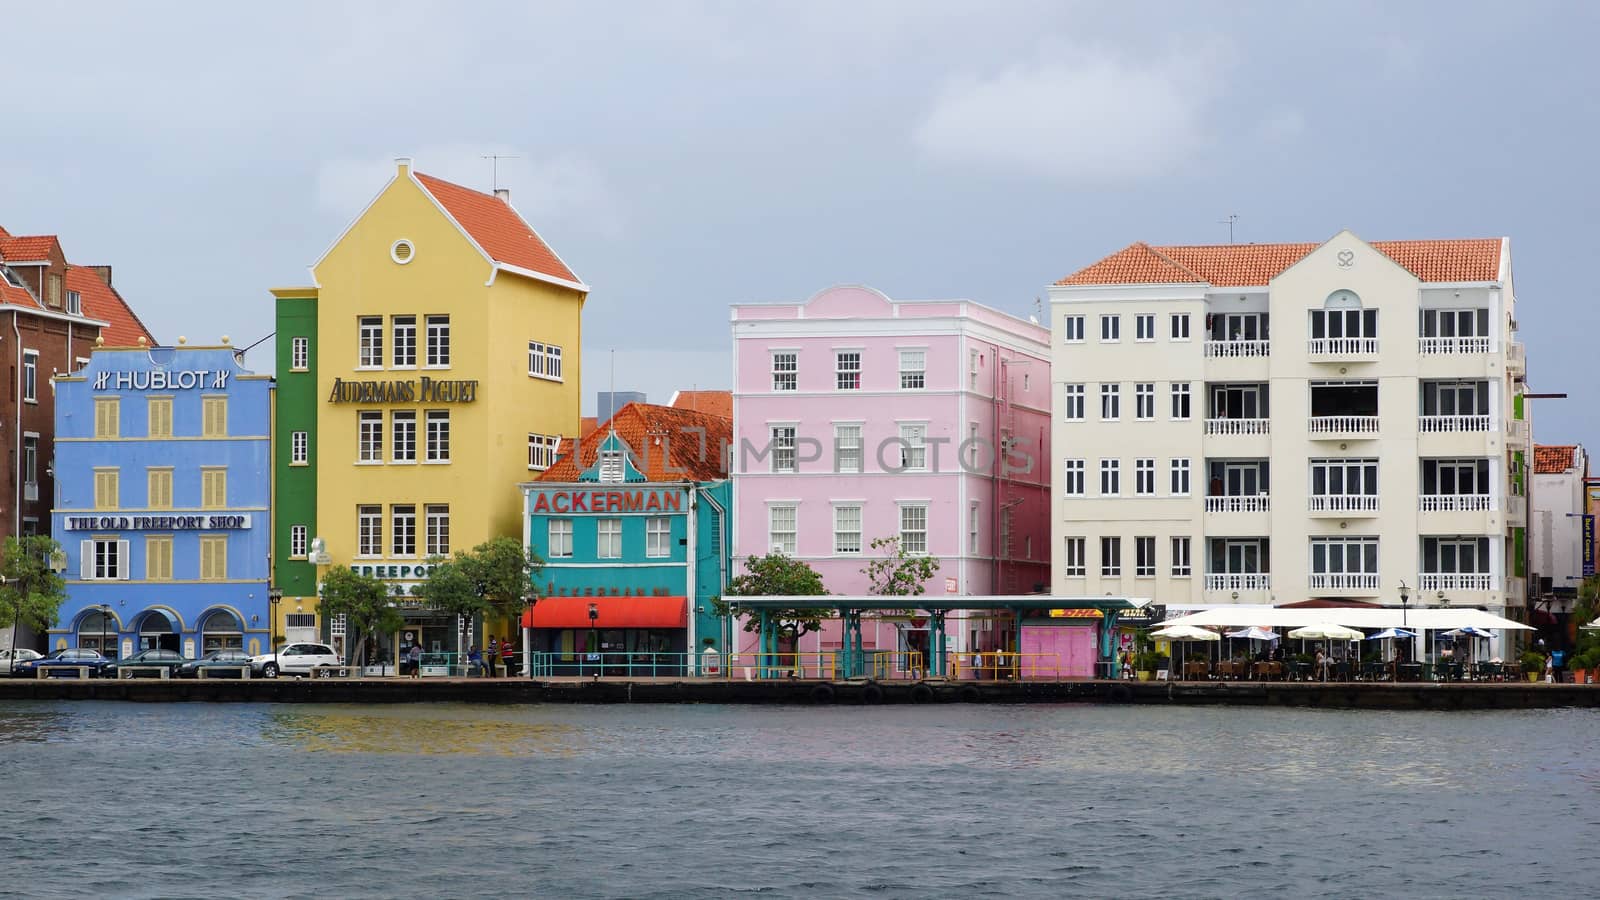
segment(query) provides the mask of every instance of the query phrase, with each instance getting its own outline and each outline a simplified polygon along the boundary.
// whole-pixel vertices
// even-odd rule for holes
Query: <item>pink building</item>
[[[735,368],[733,474],[736,560],[777,550],[812,564],[833,594],[867,594],[870,586],[862,570],[875,555],[873,538],[898,536],[908,549],[938,557],[941,571],[927,584],[928,595],[1020,594],[1048,590],[1050,385],[1048,329],[967,300],[895,301],[870,287],[832,287],[800,303],[734,305],[732,312]],[[924,649],[915,619],[866,637],[884,650]],[[984,623],[973,618],[969,627],[951,627],[954,649],[984,649]],[[824,633],[823,648],[837,638]]]

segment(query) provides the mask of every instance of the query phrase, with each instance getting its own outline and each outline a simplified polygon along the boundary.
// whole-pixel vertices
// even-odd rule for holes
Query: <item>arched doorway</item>
[[[112,613],[95,610],[87,613],[80,619],[77,628],[77,638],[76,647],[97,650],[109,658],[116,658],[121,625]]]
[[[231,611],[224,609],[217,609],[208,613],[203,619],[200,626],[202,654],[219,649],[243,649],[243,632],[241,620]]]
[[[179,636],[175,624],[169,614],[161,610],[148,610],[139,618],[136,630],[138,634],[138,649],[163,649],[179,651],[180,645]]]

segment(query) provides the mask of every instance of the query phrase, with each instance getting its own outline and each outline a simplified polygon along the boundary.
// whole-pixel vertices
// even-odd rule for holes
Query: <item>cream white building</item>
[[[1593,570],[1593,542],[1587,539],[1585,518],[1589,511],[1588,489],[1589,459],[1582,445],[1537,445],[1534,449],[1530,562],[1530,573],[1542,580],[1533,587],[1540,600],[1539,607],[1553,613],[1570,613],[1586,568]],[[1588,561],[1584,552],[1588,543]]]
[[[1157,247],[1138,242],[1053,284],[1053,591],[1065,595],[1147,596],[1173,606],[1287,603],[1322,597],[1396,604],[1404,582],[1414,605],[1473,604],[1517,618],[1526,598],[1526,505],[1530,436],[1521,398],[1525,361],[1517,330],[1508,239],[1366,242],[1346,230],[1325,243]]]

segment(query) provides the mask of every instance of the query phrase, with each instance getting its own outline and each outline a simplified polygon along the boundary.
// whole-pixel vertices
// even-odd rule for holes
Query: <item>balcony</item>
[[[1491,431],[1492,425],[1490,415],[1421,415],[1418,421],[1418,429],[1420,433],[1482,433]]]
[[[1489,353],[1489,339],[1484,337],[1461,336],[1463,337],[1419,337],[1418,346],[1419,354],[1426,356],[1447,355],[1480,355]]]
[[[1313,573],[1308,576],[1308,589],[1315,591],[1366,591],[1375,592],[1379,590],[1380,575],[1376,574],[1344,573]]]
[[[1507,524],[1514,527],[1526,526],[1527,497],[1518,495],[1510,495],[1505,498],[1505,507],[1507,515]]]
[[[1205,422],[1205,433],[1209,435],[1265,435],[1270,433],[1270,419],[1264,418],[1207,418]]]
[[[1527,420],[1521,419],[1512,419],[1507,424],[1507,439],[1509,444],[1516,445],[1526,444],[1529,440],[1529,429]]]
[[[1365,435],[1376,435],[1379,431],[1379,417],[1375,415],[1369,416],[1345,416],[1313,416],[1308,419],[1308,430],[1314,438],[1332,439]]]
[[[1505,345],[1506,353],[1506,368],[1508,373],[1515,375],[1526,375],[1526,364],[1525,345],[1520,342],[1510,342]]]
[[[1315,362],[1319,358],[1324,361],[1331,361],[1335,359],[1349,359],[1355,357],[1375,357],[1379,351],[1379,340],[1374,337],[1348,337],[1346,338],[1313,338],[1307,340],[1307,353]]]
[[[1379,508],[1379,499],[1378,495],[1356,494],[1344,494],[1342,495],[1313,495],[1308,498],[1309,511],[1313,513],[1355,513],[1376,512]]]
[[[1248,496],[1207,496],[1205,504],[1206,512],[1270,512],[1270,496],[1265,494]]]
[[[1493,591],[1497,589],[1498,577],[1490,574],[1467,574],[1439,573],[1437,574],[1420,574],[1418,578],[1419,590],[1423,592],[1436,591]]]
[[[1419,495],[1419,512],[1479,512],[1495,510],[1496,504],[1492,496],[1487,494],[1449,494],[1445,495]]]
[[[1271,589],[1271,573],[1208,573],[1205,577],[1204,589],[1208,591],[1263,591]]]
[[[1270,356],[1270,340],[1209,340],[1204,343],[1204,356],[1208,358],[1265,358]]]

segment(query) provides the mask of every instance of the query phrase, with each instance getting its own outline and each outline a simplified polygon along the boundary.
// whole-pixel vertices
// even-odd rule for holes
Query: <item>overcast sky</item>
[[[398,154],[414,156],[419,170],[487,190],[490,153],[512,155],[499,174],[520,210],[593,289],[585,316],[584,408],[607,383],[606,350],[617,350],[617,385],[665,402],[672,386],[728,387],[729,302],[798,299],[836,282],[865,282],[895,297],[968,297],[1026,315],[1049,282],[1131,242],[1225,242],[1231,213],[1239,241],[1322,241],[1346,226],[1368,239],[1510,235],[1532,386],[1573,396],[1537,407],[1536,439],[1600,445],[1591,413],[1597,246],[1597,12],[1579,4],[1307,4],[837,3],[417,3],[17,5],[3,0],[0,82],[7,86],[6,140],[0,141],[0,223],[14,233],[58,233],[73,262],[114,265],[117,285],[160,339],[256,341],[274,329],[269,287],[307,282],[306,268],[381,186]],[[271,353],[254,352],[250,363],[270,371]]]

